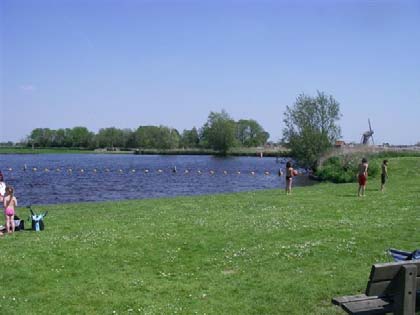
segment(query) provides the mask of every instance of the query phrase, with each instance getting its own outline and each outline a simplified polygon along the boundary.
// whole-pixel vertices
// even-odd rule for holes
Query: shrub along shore
[[[420,157],[420,151],[413,150],[409,151],[376,151],[371,152],[364,150],[356,151],[358,150],[349,152],[337,151],[332,155],[324,160],[318,168],[314,177],[319,180],[324,181],[329,181],[337,183],[348,183],[357,181],[357,176],[354,175],[358,173],[358,167],[363,157],[368,159],[369,167],[368,172],[370,176],[376,176],[380,175],[382,161],[391,157]]]
[[[243,193],[113,202],[34,206],[35,211],[50,211],[45,220],[45,232],[24,231],[1,237],[0,263],[3,269],[1,274],[0,312],[7,314],[282,314],[343,314],[342,310],[331,304],[331,297],[364,292],[372,263],[392,261],[385,251],[391,247],[410,250],[420,247],[418,238],[420,203],[420,157],[391,157],[389,161],[389,180],[384,194],[379,191],[379,176],[368,178],[367,197],[357,198],[357,184],[322,183],[312,186],[295,188],[292,195],[286,196],[282,189]],[[16,213],[25,219],[29,213],[26,208],[18,208]]]

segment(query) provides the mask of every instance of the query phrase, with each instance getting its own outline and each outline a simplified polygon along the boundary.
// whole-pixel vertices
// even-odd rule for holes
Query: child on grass
[[[6,231],[9,233],[13,233],[15,230],[15,221],[14,223],[15,208],[17,205],[17,200],[15,196],[14,195],[14,191],[13,187],[9,186],[7,187],[6,188],[6,196],[4,197],[3,204],[5,209],[4,211],[6,222]]]

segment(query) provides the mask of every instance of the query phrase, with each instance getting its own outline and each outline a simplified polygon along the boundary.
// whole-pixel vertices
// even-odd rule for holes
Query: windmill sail
[[[372,144],[374,144],[373,136],[374,132],[371,126],[371,123],[369,117],[368,120],[369,130],[363,133],[362,136],[361,140],[362,144],[367,145],[369,144],[369,139],[372,139]]]

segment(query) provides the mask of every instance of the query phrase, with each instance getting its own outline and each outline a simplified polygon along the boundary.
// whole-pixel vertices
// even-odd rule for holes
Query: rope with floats
[[[256,170],[244,171],[243,170],[231,171],[225,170],[221,171],[217,171],[213,169],[206,170],[200,169],[193,170],[188,168],[180,172],[176,166],[171,168],[167,169],[158,168],[154,170],[148,168],[138,169],[134,168],[126,169],[119,168],[113,170],[109,168],[103,168],[105,169],[98,168],[88,169],[84,168],[58,167],[45,168],[41,169],[35,166],[30,168],[25,164],[23,168],[21,168],[24,172],[41,173],[41,172],[48,173],[62,173],[73,174],[77,173],[81,174],[90,173],[96,174],[101,173],[113,173],[124,174],[133,173],[154,174],[152,173],[160,174],[169,173],[176,174],[180,173],[185,175],[190,174],[204,175],[205,174],[214,175],[218,174],[227,175],[233,174],[238,175],[245,175],[247,174],[252,176],[263,175],[267,176],[274,175],[280,175],[284,174],[280,171],[276,172],[271,172],[268,170],[257,172]],[[5,171],[12,172],[16,171],[12,167],[8,167]]]

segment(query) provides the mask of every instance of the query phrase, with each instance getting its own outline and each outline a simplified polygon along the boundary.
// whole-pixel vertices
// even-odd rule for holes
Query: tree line
[[[261,146],[267,142],[269,135],[258,122],[252,119],[243,119],[235,121],[224,111],[219,113],[215,112],[210,113],[207,121],[203,127],[199,129],[195,128],[183,130],[181,134],[177,129],[164,126],[140,126],[136,129],[120,129],[115,127],[103,128],[96,133],[90,131],[85,127],[78,127],[61,129],[37,128],[32,131],[25,141],[26,145],[39,148],[56,147],[89,149],[104,148],[110,148],[131,149],[135,148],[146,149],[177,149],[181,148],[192,149],[201,148],[212,149],[226,153],[228,149],[237,146],[246,147]]]
[[[26,140],[27,146],[42,147],[95,148],[115,148],[164,149],[194,148],[212,149],[225,155],[234,146],[251,147],[265,145],[269,137],[269,133],[265,131],[257,121],[250,119],[233,120],[225,110],[220,112],[210,112],[206,122],[200,129],[194,128],[179,133],[176,129],[164,126],[139,126],[136,130],[126,129],[120,129],[113,127],[100,129],[96,134],[83,127],[78,127],[54,130],[46,128],[38,128],[33,130]],[[320,157],[333,146],[335,142],[341,135],[341,130],[338,122],[341,116],[339,103],[330,95],[318,91],[316,96],[300,94],[292,106],[287,106],[283,119],[284,126],[282,144],[290,149],[290,154],[303,166],[315,168]]]

